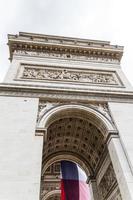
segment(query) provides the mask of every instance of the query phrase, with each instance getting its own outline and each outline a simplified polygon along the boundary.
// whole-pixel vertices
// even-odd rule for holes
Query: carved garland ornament
[[[114,72],[110,73],[106,73],[97,71],[83,72],[78,72],[73,70],[59,69],[50,69],[46,68],[44,69],[42,68],[24,67],[23,73],[21,78],[26,79],[41,80],[45,80],[64,81],[78,82],[85,83],[98,84],[113,85],[119,85],[118,80],[116,80],[116,76]]]

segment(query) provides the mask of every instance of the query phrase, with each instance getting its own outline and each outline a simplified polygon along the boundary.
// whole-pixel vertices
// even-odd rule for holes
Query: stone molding
[[[47,132],[47,130],[43,128],[36,128],[36,130],[35,135],[38,136],[44,136],[44,139]]]
[[[116,102],[120,102],[133,103],[133,92],[131,91],[119,91],[111,90],[113,91],[102,90],[98,90],[90,88],[86,90],[84,89],[74,89],[74,90],[69,88],[69,95],[66,88],[66,90],[65,90],[62,88],[47,87],[43,86],[35,85],[34,86],[29,84],[30,85],[14,84],[1,84],[0,87],[0,96],[27,97],[34,98],[38,98],[47,100],[61,101],[73,102],[77,101],[82,102],[89,102],[93,101],[100,102],[98,101],[105,102],[109,102],[107,101]]]
[[[103,85],[108,86],[106,85],[115,86],[122,86],[119,80],[118,76],[115,71],[110,71],[90,70],[86,70],[83,72],[82,70],[66,69],[58,67],[45,66],[41,65],[40,66],[36,65],[25,64],[21,64],[21,68],[19,73],[21,73],[22,74],[18,74],[18,79],[30,80],[39,81],[60,81],[61,83],[64,82],[71,82],[80,84],[83,83],[90,84]]]
[[[54,108],[58,106],[69,105],[68,103],[55,102],[41,101],[40,100],[38,110],[38,114],[37,121],[39,122],[43,116],[44,115],[49,111]],[[112,123],[113,123],[113,120],[111,116],[109,111],[108,104],[106,103],[93,102],[95,103],[82,104],[78,104],[79,106],[82,105],[80,106],[85,106],[89,108],[89,107],[101,113],[105,117]],[[75,104],[74,104],[72,105],[77,105]]]
[[[106,41],[88,40],[75,38],[71,38],[52,36],[41,35],[37,34],[19,33],[19,35],[8,35],[9,40],[8,42],[10,50],[10,59],[12,59],[15,51],[33,52],[48,54],[49,54],[50,51],[53,55],[51,56],[59,56],[64,57],[68,59],[78,59],[75,57],[78,57],[82,59],[97,60],[97,62],[101,61],[108,62],[115,62],[120,63],[121,58],[123,53],[123,47],[115,45],[110,45],[110,43]]]
[[[43,103],[41,102],[42,111],[41,109],[38,113],[37,127],[40,128],[48,128],[49,125],[56,119],[56,120],[61,118],[62,117],[72,117],[76,116],[80,118],[81,117],[87,120],[92,121],[95,125],[97,127],[100,125],[101,132],[105,134],[105,138],[107,138],[109,132],[116,132],[117,130],[114,124],[109,111],[108,108],[107,104],[97,103],[96,102],[93,104],[82,104],[76,103],[74,104],[53,102],[53,105],[52,103],[44,102],[44,106],[42,105]],[[73,112],[73,116],[72,114]]]
[[[15,50],[14,52],[14,56],[20,56],[37,57],[42,57],[58,59],[73,60],[79,60],[87,62],[93,61],[94,62],[106,63],[119,64],[119,59],[115,58],[110,58],[100,57],[92,55],[89,56],[85,55],[74,55],[70,53],[61,53],[41,52],[29,51],[19,50]]]

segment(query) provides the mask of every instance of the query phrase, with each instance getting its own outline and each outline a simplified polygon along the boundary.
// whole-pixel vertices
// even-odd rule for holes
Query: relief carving
[[[96,104],[89,104],[89,106],[95,109],[101,113],[107,118],[111,121],[112,121],[113,123],[112,118],[109,111],[108,106],[106,103],[100,104],[102,103],[96,103],[98,104],[94,103]]]
[[[24,67],[23,73],[21,78],[27,79],[44,80],[67,81],[78,82],[96,84],[114,85],[119,85],[118,82],[118,80],[116,80],[115,74],[114,72],[110,73],[105,73],[97,71],[83,72],[77,72],[73,70],[54,69],[50,69],[46,68],[47,69],[38,68]]]
[[[64,103],[58,102],[51,102],[41,101],[39,102],[38,113],[37,122],[39,122],[43,115],[48,111],[56,106],[62,105],[66,105]],[[82,104],[85,106],[90,107],[98,111],[102,114],[109,120],[113,123],[114,123],[111,116],[109,111],[108,106],[106,103],[95,103],[93,104]]]
[[[60,103],[57,102],[55,103],[46,102],[40,101],[42,102],[39,102],[38,112],[37,121],[38,122],[47,111],[56,106]]]
[[[102,179],[101,180],[100,184],[99,185],[99,191],[101,195],[102,198],[104,199],[108,194],[114,185],[118,183],[117,182],[116,178],[112,164],[110,164]]]

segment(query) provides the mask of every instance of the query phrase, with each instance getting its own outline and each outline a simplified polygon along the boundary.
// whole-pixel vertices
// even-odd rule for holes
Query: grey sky
[[[47,34],[68,36],[84,38],[102,40],[109,40],[112,44],[116,44],[125,46],[124,55],[122,62],[122,66],[123,70],[132,84],[133,84],[133,75],[132,77],[133,69],[132,49],[133,43],[133,30],[132,26],[133,12],[133,5],[132,0],[0,0],[0,66],[0,80],[1,82],[9,66],[8,56],[9,57],[7,42],[7,34],[9,33],[16,34],[20,31],[25,32],[31,32]]]

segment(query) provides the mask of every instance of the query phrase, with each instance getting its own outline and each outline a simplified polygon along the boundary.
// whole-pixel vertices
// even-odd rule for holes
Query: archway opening
[[[44,166],[45,164],[51,157],[62,154],[67,154],[72,155],[78,158],[84,163],[85,163],[90,172],[91,176],[93,173],[97,166],[104,151],[106,151],[105,140],[105,139],[99,128],[96,127],[93,123],[88,120],[82,118],[76,117],[66,117],[57,120],[52,123],[48,128],[47,133],[47,142],[45,143],[45,147],[43,153],[43,162]]]
[[[43,190],[43,180],[45,185],[46,178],[45,174],[49,167],[54,165],[54,163],[58,163],[62,160],[66,160],[74,162],[78,164],[84,171],[88,177],[88,181],[92,180],[95,181],[95,186],[92,186],[92,190],[96,187],[95,192],[92,191],[93,194],[97,192],[98,200],[107,199],[114,189],[111,188],[117,187],[117,182],[114,178],[115,175],[112,166],[110,157],[108,151],[106,142],[108,134],[108,130],[106,124],[101,121],[99,116],[96,118],[94,113],[91,114],[84,111],[85,110],[71,109],[69,108],[68,110],[64,110],[60,112],[58,112],[53,115],[46,121],[45,125],[47,128],[47,136],[45,136],[43,152],[42,165],[42,178],[41,189],[42,195],[46,188],[45,186]],[[112,171],[110,175],[113,180],[110,184],[106,189],[100,186],[104,182],[108,183],[104,179],[104,175],[108,169]],[[57,189],[52,187],[50,193],[54,189],[54,191],[60,190],[58,185]],[[96,197],[91,198],[95,200]],[[111,128],[111,125],[107,126]],[[45,196],[44,199],[40,200],[45,200]],[[104,163],[106,163],[104,167]]]
[[[60,160],[60,161],[52,163],[45,171],[41,179],[41,185],[42,183],[41,190],[41,200],[60,200],[61,198],[62,193],[61,191],[65,189],[69,190],[71,191],[73,186],[73,192],[71,192],[76,194],[75,200],[76,199],[80,199],[79,195],[80,196],[82,195],[80,189],[81,190],[82,187],[82,192],[84,196],[85,190],[86,188],[87,199],[90,200],[91,200],[90,195],[90,191],[88,183],[88,178],[86,173],[77,163],[67,160]],[[63,177],[63,169],[61,168],[64,168],[65,174],[64,173],[65,178],[64,180]],[[66,166],[66,163],[69,163],[69,166],[70,167]],[[66,188],[64,188],[65,184],[67,184]],[[68,176],[68,178],[66,181],[66,176]],[[73,165],[72,168],[70,165]],[[67,167],[67,171],[66,173],[66,169]],[[80,194],[79,193],[80,190]]]

